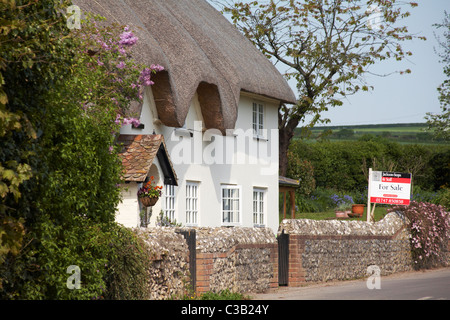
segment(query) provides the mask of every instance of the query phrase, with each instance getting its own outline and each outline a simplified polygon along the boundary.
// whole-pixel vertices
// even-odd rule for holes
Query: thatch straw
[[[287,82],[270,61],[219,12],[204,0],[73,0],[84,11],[94,12],[106,17],[108,21],[128,25],[139,39],[134,55],[138,61],[149,65],[158,63],[167,69],[153,78],[155,84],[152,88],[159,117],[166,126],[179,127],[183,125],[193,97],[197,92],[206,127],[222,130],[234,128],[237,116],[237,111],[241,90],[272,98],[282,102],[295,103],[296,99]]]

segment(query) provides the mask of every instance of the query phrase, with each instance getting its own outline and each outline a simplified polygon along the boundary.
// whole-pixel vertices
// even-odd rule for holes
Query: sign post
[[[373,217],[374,210],[370,210],[371,203],[374,203],[374,209],[376,204],[376,203],[396,205],[410,205],[411,189],[412,175],[408,173],[387,172],[381,171],[373,171],[370,167],[369,172],[368,199],[367,212],[367,221],[370,222],[374,220]]]
[[[368,191],[367,210],[367,216],[366,218],[367,222],[371,222],[372,221],[371,218],[372,214],[371,213],[371,194],[372,176],[372,168],[369,168],[369,172]]]

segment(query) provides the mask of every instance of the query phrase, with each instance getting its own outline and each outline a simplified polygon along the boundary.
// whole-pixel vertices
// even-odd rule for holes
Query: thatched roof
[[[97,13],[105,17],[109,21],[129,26],[139,39],[135,54],[138,61],[149,65],[158,63],[167,69],[153,78],[155,83],[152,88],[159,116],[164,125],[180,128],[184,123],[193,96],[197,93],[205,122],[207,128],[229,129],[234,128],[237,115],[237,109],[241,90],[272,98],[288,103],[295,103],[295,96],[284,78],[267,58],[262,54],[219,12],[204,0],[72,0],[84,10]]]

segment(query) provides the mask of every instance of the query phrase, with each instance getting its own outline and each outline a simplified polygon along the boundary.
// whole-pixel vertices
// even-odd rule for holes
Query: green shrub
[[[192,292],[186,294],[179,299],[184,300],[231,300],[249,300],[250,298],[241,293],[233,292],[228,289],[217,292],[219,293],[213,292],[207,292],[200,294],[196,294]]]
[[[139,85],[142,67],[127,59],[128,68],[118,70],[115,59],[126,59],[131,56],[119,56],[122,50],[106,50],[93,58],[86,49],[101,45],[96,41],[101,39],[111,45],[119,42],[122,29],[113,27],[99,28],[91,24],[84,24],[79,33],[71,33],[61,12],[65,12],[70,1],[43,0],[39,1],[24,1],[25,5],[15,5],[0,1],[0,11],[2,15],[2,30],[0,38],[0,234],[2,241],[0,248],[0,299],[91,299],[105,296],[108,282],[111,297],[139,297],[143,294],[127,276],[125,269],[141,268],[128,263],[140,255],[134,249],[124,253],[122,245],[129,249],[139,246],[125,231],[118,231],[114,225],[116,209],[120,199],[119,183],[122,169],[115,140],[121,126],[119,114],[125,111],[131,101],[139,100]],[[81,269],[81,290],[67,289],[67,268],[74,265]],[[114,283],[132,283],[131,292],[124,288],[115,290]],[[115,265],[117,273],[109,274],[108,268]],[[8,239],[5,246],[2,238],[6,235]],[[146,77],[152,72],[149,68],[145,73]]]
[[[440,190],[439,190],[435,199],[436,203],[444,207],[448,210],[450,211],[450,188],[444,188]]]
[[[316,187],[316,183],[314,177],[314,169],[310,161],[300,159],[299,155],[291,151],[288,151],[288,163],[287,176],[293,179],[299,180],[300,184],[296,191],[297,195],[303,195],[308,196],[313,192]]]
[[[146,243],[132,231],[117,224],[110,232],[111,240],[109,244],[111,252],[108,264],[108,272],[106,276],[106,290],[103,297],[109,300],[142,300],[149,299],[150,295],[149,271],[150,267],[150,251]]]
[[[450,147],[441,145],[403,145],[378,138],[368,136],[357,141],[341,141],[337,142],[323,141],[311,143],[300,140],[293,141],[290,146],[289,171],[293,178],[300,175],[299,173],[305,171],[314,173],[304,184],[310,188],[310,181],[314,180],[316,187],[345,191],[349,190],[364,191],[367,186],[367,176],[369,166],[374,170],[387,171],[408,172],[413,174],[413,182],[415,187],[419,187],[423,190],[435,191],[445,186],[448,180],[450,169],[448,162],[450,155]],[[305,170],[303,163],[308,163],[312,168]]]
[[[240,293],[232,292],[229,289],[221,291],[218,293],[208,292],[203,294],[200,296],[200,300],[244,300],[248,299],[246,296]]]

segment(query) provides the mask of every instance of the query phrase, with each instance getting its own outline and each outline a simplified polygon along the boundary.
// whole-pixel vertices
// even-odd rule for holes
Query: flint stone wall
[[[377,265],[383,275],[412,270],[413,262],[409,240],[410,236],[405,227],[406,223],[404,217],[392,211],[380,221],[375,223],[369,223],[362,221],[329,220],[325,221],[305,220],[285,220],[280,224],[279,233],[283,232],[290,235],[289,286],[298,286],[305,282],[319,282],[335,280],[344,280],[367,277],[367,268],[372,265]]]
[[[157,227],[155,228],[141,229],[134,231],[147,243],[148,248],[151,252],[151,265],[148,274],[150,282],[149,292],[150,300],[165,300],[174,297],[181,296],[186,292],[190,277],[189,270],[189,252],[187,244],[184,238],[181,234],[176,233],[174,228],[169,228]]]
[[[242,293],[251,292],[262,292],[274,287],[278,286],[278,257],[276,235],[268,228],[179,228],[158,227],[136,230],[137,234],[145,240],[151,253],[151,267],[149,271],[150,283],[150,300],[162,300],[181,296],[190,291],[189,249],[185,239],[179,232],[185,230],[196,230],[196,291],[200,293],[209,291],[218,292],[225,290]]]
[[[197,228],[197,292],[218,292],[225,290],[244,293],[253,292],[262,292],[278,286],[278,248],[275,234],[269,228]]]

